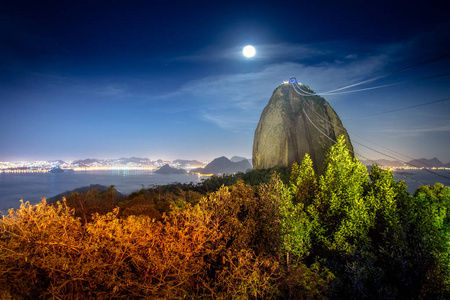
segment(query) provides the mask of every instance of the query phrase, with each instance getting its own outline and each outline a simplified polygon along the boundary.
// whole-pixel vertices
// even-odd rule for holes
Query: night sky
[[[386,153],[385,147],[414,158],[438,158],[445,163],[450,162],[450,99],[450,64],[450,6],[443,1],[333,1],[33,1],[8,0],[0,2],[0,161],[100,158],[114,158],[135,156],[153,159],[189,159],[210,160],[216,157],[237,155],[251,158],[254,133],[262,111],[276,88],[292,75],[318,93],[325,92],[368,80],[382,77],[340,92],[389,85],[383,88],[323,96],[338,113],[352,140]],[[354,143],[356,153],[369,158],[389,158]],[[257,49],[253,59],[242,56],[242,48],[250,44]],[[409,108],[429,101],[435,103]]]

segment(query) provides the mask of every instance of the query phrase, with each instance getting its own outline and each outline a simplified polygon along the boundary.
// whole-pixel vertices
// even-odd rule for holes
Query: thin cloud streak
[[[248,122],[243,123],[239,120],[245,119],[254,124],[251,128],[255,127],[262,109],[268,102],[275,87],[279,86],[282,82],[292,76],[296,77],[300,81],[307,80],[306,84],[317,90],[326,90],[334,88],[338,84],[346,84],[362,78],[378,70],[384,66],[384,58],[381,54],[364,60],[354,61],[347,64],[321,64],[317,66],[308,66],[298,63],[289,63],[271,64],[258,71],[247,73],[228,74],[217,76],[212,76],[188,82],[175,92],[160,96],[159,99],[174,99],[188,95],[203,106],[204,112],[204,119],[224,129],[235,131],[249,131]]]
[[[425,128],[405,129],[390,129],[382,130],[382,132],[402,133],[411,134],[427,133],[432,132],[450,132],[450,125],[440,125],[442,126],[437,126]]]

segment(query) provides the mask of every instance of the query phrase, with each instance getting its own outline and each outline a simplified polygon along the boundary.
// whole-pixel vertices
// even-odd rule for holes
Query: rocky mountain
[[[132,157],[128,158],[124,157],[116,160],[119,161],[123,164],[132,163],[143,163],[148,164],[150,163],[150,159],[146,158]]]
[[[233,174],[239,172],[245,172],[252,168],[250,164],[247,159],[242,160],[238,162],[234,162],[223,156],[218,158],[217,158],[212,161],[202,169],[196,171],[205,174]]]
[[[344,134],[349,150],[354,151],[349,136],[336,112],[325,99],[319,96],[304,96],[297,93],[292,84],[284,84],[276,88],[262,113],[255,133],[253,147],[253,169],[265,169],[275,167],[289,167],[295,162],[300,163],[307,152],[313,161],[316,171],[322,171],[327,152],[339,135]],[[302,89],[308,93],[314,93],[307,86],[301,85]]]
[[[432,159],[428,159],[424,158],[412,160],[408,162],[407,166],[412,166],[420,168],[430,168],[434,167],[438,168],[440,167],[444,167],[444,165],[440,160],[435,157]]]
[[[406,166],[406,164],[396,161],[389,160],[383,159],[376,159],[372,161],[370,160],[360,160],[361,163],[367,166],[371,166],[374,162],[375,163],[381,166],[390,167],[402,167]]]
[[[230,161],[235,162],[239,162],[243,160],[247,160],[250,164],[251,166],[252,164],[252,160],[250,159],[248,159],[244,157],[236,156],[234,156],[230,158]]]
[[[166,164],[159,169],[154,172],[154,173],[161,174],[186,174],[187,172],[186,170],[182,169],[173,168]]]
[[[49,161],[51,162],[58,165],[65,164],[66,162],[62,160],[55,160],[53,161]]]
[[[100,163],[100,160],[96,159],[92,159],[88,158],[86,159],[76,160],[72,162],[73,165],[77,165],[81,166],[88,165],[95,163]]]
[[[245,160],[248,158],[238,156],[234,156],[230,158],[230,161],[235,162],[239,162],[243,160]]]

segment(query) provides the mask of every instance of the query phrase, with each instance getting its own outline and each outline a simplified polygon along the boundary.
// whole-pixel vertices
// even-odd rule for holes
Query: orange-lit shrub
[[[105,299],[122,298],[169,298],[204,297],[220,299],[239,298],[268,298],[276,293],[274,280],[279,272],[276,258],[256,253],[250,246],[255,231],[252,223],[254,213],[250,205],[241,205],[248,195],[244,193],[237,201],[239,207],[223,219],[218,218],[220,212],[203,205],[190,206],[186,203],[184,209],[173,211],[160,222],[143,215],[120,218],[118,208],[104,215],[94,214],[87,223],[74,216],[74,212],[65,202],[47,206],[45,199],[38,205],[22,204],[18,210],[12,210],[0,221],[0,290],[15,297],[35,298],[39,297],[64,299],[95,298]],[[223,200],[222,196],[227,197],[227,189],[223,188],[213,196]],[[235,192],[252,191],[243,185],[231,189]],[[233,231],[233,236],[224,235],[224,229]],[[230,246],[231,239],[235,241],[234,246]],[[225,204],[215,202],[220,206]]]
[[[75,218],[79,217],[81,221],[85,223],[91,220],[91,216],[96,213],[105,214],[112,211],[116,206],[115,197],[115,191],[111,185],[105,193],[101,193],[96,189],[90,190],[84,193],[73,193],[68,197],[66,199],[66,205],[75,210],[73,211]]]
[[[299,262],[300,269],[293,265],[290,270],[286,270],[281,245],[279,203],[284,195],[277,184],[275,176],[270,183],[254,188],[240,181],[229,187],[223,187],[205,197],[195,206],[188,203],[199,194],[178,193],[159,191],[137,193],[121,206],[125,211],[120,214],[118,207],[105,214],[96,213],[90,216],[78,213],[64,202],[48,206],[44,200],[38,205],[22,204],[19,210],[12,210],[0,221],[0,297],[2,291],[14,297],[34,298],[39,297],[65,299],[96,298],[103,299],[126,298],[170,298],[257,299],[282,298],[290,295],[320,297],[330,280],[323,280],[322,270],[309,268]],[[170,203],[174,209],[162,214],[156,209],[158,202]],[[149,216],[155,214],[159,221]]]
[[[214,250],[207,247],[211,242],[220,237],[205,213],[196,210],[195,217],[189,211],[177,212],[163,223],[157,222],[146,216],[133,216],[123,219],[117,217],[118,210],[104,215],[95,215],[92,222],[82,225],[65,203],[59,204],[55,207],[47,205],[44,201],[35,206],[24,204],[16,211],[12,211],[1,220],[0,259],[0,280],[2,289],[8,291],[12,294],[26,297],[83,298],[157,297],[170,298],[182,297],[208,286],[207,272],[208,266],[203,257],[213,255]]]
[[[157,220],[161,220],[163,213],[168,213],[173,205],[180,202],[183,203],[196,203],[200,200],[201,196],[199,193],[192,191],[184,191],[180,189],[169,190],[167,191],[161,187],[159,187],[152,189],[141,189],[140,191],[132,193],[125,201],[119,203],[120,210],[119,217],[126,217],[132,215],[146,215]]]
[[[64,204],[59,204],[55,206],[48,206],[44,200],[36,206],[22,203],[18,211],[10,210],[8,215],[3,217],[0,228],[0,283],[3,290],[7,290],[13,295],[19,295],[31,298],[47,294],[50,286],[54,285],[54,278],[65,283],[65,279],[72,269],[73,263],[82,253],[81,241],[84,234],[79,220],[73,217],[73,211]]]
[[[272,209],[270,201],[263,201],[251,186],[245,184],[239,180],[235,185],[228,187],[223,187],[201,200],[199,204],[201,211],[208,212],[211,218],[218,226],[220,238],[214,241],[213,249],[217,251],[212,259],[210,272],[214,275],[215,280],[211,284],[213,288],[211,295],[215,298],[268,298],[275,297],[277,293],[276,283],[280,274],[276,245],[274,246],[273,240],[277,240],[277,234],[272,231],[276,222],[275,215],[270,213]]]

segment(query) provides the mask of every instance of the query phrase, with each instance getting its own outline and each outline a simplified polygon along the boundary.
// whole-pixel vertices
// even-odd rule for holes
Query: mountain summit
[[[263,112],[255,132],[253,147],[253,169],[265,169],[275,167],[289,167],[295,162],[300,163],[307,152],[313,161],[316,171],[322,172],[327,152],[339,135],[343,134],[347,142],[348,149],[353,153],[353,148],[347,132],[335,111],[325,99],[317,95],[309,96],[304,96],[297,93],[292,84],[281,84],[274,92]],[[307,85],[298,84],[304,92],[300,91],[301,94],[314,94]]]
[[[228,174],[233,174],[239,172],[246,172],[247,170],[252,168],[248,160],[244,158],[244,159],[238,162],[234,162],[223,156],[218,158],[217,158],[212,161],[203,169],[202,174],[222,174],[220,173]]]

